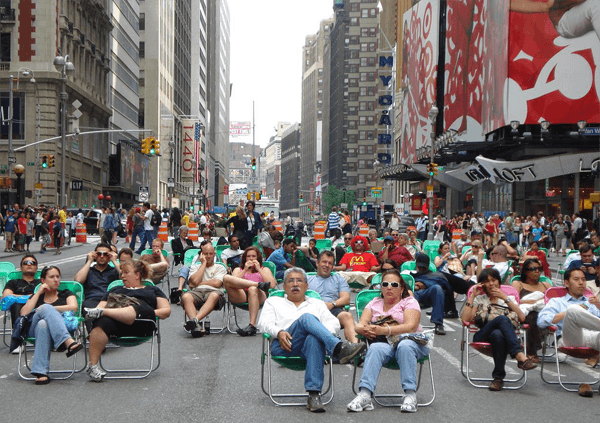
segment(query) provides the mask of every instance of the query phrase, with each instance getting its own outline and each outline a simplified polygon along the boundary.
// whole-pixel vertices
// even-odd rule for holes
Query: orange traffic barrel
[[[314,226],[314,238],[318,240],[319,239],[325,239],[325,234],[326,226],[322,223],[321,222],[317,222]]]
[[[276,230],[283,233],[283,229],[281,221],[276,221],[272,224],[275,226]]]
[[[81,243],[86,243],[87,241],[87,237],[86,228],[85,224],[79,222],[76,226],[76,242]]]
[[[369,229],[370,229],[368,225],[363,224],[362,226],[361,224],[359,231],[359,235],[364,237],[367,238],[368,236]]]
[[[189,230],[189,234],[188,236],[190,240],[194,241],[198,241],[198,225],[196,222],[192,222],[192,220],[188,225]]]
[[[457,240],[460,239],[463,233],[463,230],[461,229],[454,229],[452,233],[452,238],[453,240]]]
[[[160,226],[159,229],[158,234],[158,238],[165,242],[169,241],[168,240],[168,235],[167,222],[163,221]]]

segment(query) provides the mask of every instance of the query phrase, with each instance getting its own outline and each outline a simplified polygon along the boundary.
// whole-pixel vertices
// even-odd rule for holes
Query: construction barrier
[[[276,230],[283,233],[283,227],[281,221],[276,221],[272,224],[275,226]]]
[[[463,230],[461,229],[454,229],[452,233],[452,240],[456,240],[460,239],[463,233]]]
[[[78,223],[76,226],[76,242],[81,243],[86,243],[87,241],[86,225],[82,223]]]
[[[325,239],[325,234],[326,226],[325,224],[321,222],[317,222],[314,226],[314,238],[317,240],[321,239]]]
[[[368,238],[368,234],[369,230],[370,229],[368,225],[363,224],[362,226],[361,224],[359,231],[359,235],[364,237],[367,238]]]
[[[165,243],[168,242],[168,233],[167,222],[165,221],[163,221],[160,226],[158,232],[158,238],[165,242]]]
[[[190,240],[194,241],[198,241],[198,224],[195,222],[190,222],[188,225],[189,230],[189,234],[188,236]]]

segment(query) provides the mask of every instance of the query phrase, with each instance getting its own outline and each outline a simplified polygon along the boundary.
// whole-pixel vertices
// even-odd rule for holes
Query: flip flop
[[[50,383],[50,378],[47,376],[40,376],[36,379],[35,384],[38,385],[46,385]]]
[[[70,357],[75,354],[83,348],[83,346],[81,343],[77,342],[72,342],[74,343],[70,344],[66,351],[66,356],[69,357]]]

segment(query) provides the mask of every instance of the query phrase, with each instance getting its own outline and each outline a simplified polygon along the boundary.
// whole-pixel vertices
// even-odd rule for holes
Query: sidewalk
[[[86,245],[94,245],[100,241],[99,235],[87,235],[87,240],[85,244],[76,242],[76,237],[72,237],[70,245],[66,244],[61,247],[61,251],[70,249],[75,248],[79,246]],[[18,257],[22,255],[28,251],[24,250],[23,252],[12,251],[14,252],[6,252],[4,251],[6,244],[3,238],[0,241],[0,261],[4,261],[11,258]],[[40,255],[41,241],[35,241],[35,238],[31,243],[29,247],[30,251],[29,252],[35,255]],[[53,255],[57,249],[53,248],[47,247],[46,255]],[[14,248],[14,242],[13,245]]]

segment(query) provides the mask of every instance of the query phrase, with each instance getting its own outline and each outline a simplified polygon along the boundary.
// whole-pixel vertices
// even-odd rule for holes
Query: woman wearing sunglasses
[[[409,295],[409,290],[397,269],[387,271],[383,275],[381,285],[381,297],[376,298],[367,304],[359,321],[355,328],[356,332],[367,339],[370,345],[366,355],[359,387],[359,395],[346,407],[350,411],[359,412],[365,410],[373,410],[372,395],[375,390],[379,373],[383,365],[395,356],[400,368],[401,385],[406,394],[400,411],[407,412],[417,412],[416,394],[417,384],[417,360],[427,355],[429,351],[427,346],[418,343],[411,339],[402,339],[398,342],[390,343],[390,336],[420,332],[421,328],[419,323],[421,313],[419,305],[415,298]],[[385,317],[389,317],[394,320],[389,324],[382,326],[371,324]]]
[[[542,250],[539,249],[539,241],[530,241],[530,250],[525,253],[522,260],[530,258],[537,258],[541,262],[543,274],[547,277],[551,277],[551,274],[549,264],[547,260],[546,253]]]
[[[51,381],[48,376],[51,348],[66,350],[66,356],[70,357],[82,349],[83,345],[73,339],[67,330],[61,312],[76,311],[78,306],[75,294],[67,290],[59,290],[61,273],[57,266],[48,266],[41,271],[41,286],[30,298],[21,310],[21,315],[25,316],[35,310],[29,331],[29,336],[35,337],[35,348],[31,372],[38,379],[34,382],[38,385],[47,384]]]
[[[547,289],[551,287],[550,283],[540,281],[540,277],[543,269],[540,261],[536,258],[529,258],[524,263],[521,269],[520,278],[513,281],[512,285],[519,293],[521,300],[520,302],[527,311],[525,322],[530,325],[527,331],[527,343],[526,348],[527,356],[535,363],[539,363],[540,359],[536,352],[541,348],[544,337],[541,330],[537,325],[538,312],[544,305],[544,295]]]

